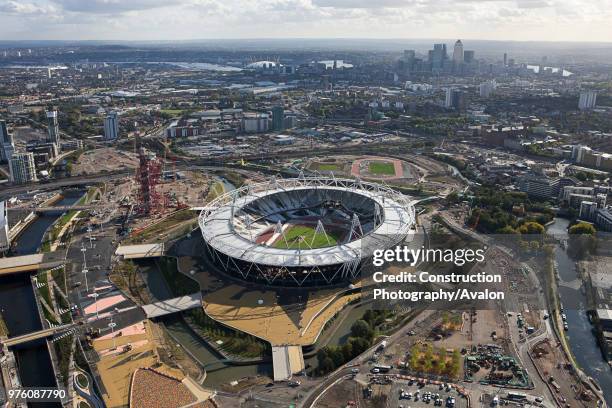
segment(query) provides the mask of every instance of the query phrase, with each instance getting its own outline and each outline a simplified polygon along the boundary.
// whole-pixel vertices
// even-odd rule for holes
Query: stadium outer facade
[[[243,280],[266,285],[283,286],[323,286],[348,284],[358,277],[365,260],[372,256],[374,249],[385,249],[395,246],[405,238],[415,223],[415,211],[410,199],[386,186],[357,179],[340,179],[332,177],[304,177],[301,173],[299,178],[281,179],[273,178],[267,182],[248,184],[217,197],[200,212],[198,221],[208,256],[225,273]],[[334,245],[318,248],[308,248],[307,243],[301,248],[294,249],[278,248],[256,242],[256,238],[263,228],[270,229],[276,221],[279,226],[284,214],[317,210],[318,205],[341,205],[348,200],[354,208],[347,210],[361,214],[351,221],[347,239]]]

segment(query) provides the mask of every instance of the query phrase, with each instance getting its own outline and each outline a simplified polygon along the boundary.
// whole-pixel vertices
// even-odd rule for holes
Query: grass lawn
[[[379,162],[375,161],[369,163],[369,173],[379,175],[395,175],[395,168],[393,163],[389,162]]]
[[[89,385],[88,380],[86,376],[80,373],[78,375],[77,373],[76,379],[78,384],[81,388],[86,389],[88,386]]]
[[[337,243],[337,239],[331,234],[327,232],[327,237],[323,234],[315,234],[315,228],[307,226],[298,225],[290,228],[285,232],[286,239],[290,249],[309,249],[309,245],[313,248],[318,248],[332,246]],[[272,245],[276,248],[288,249],[284,239],[281,237]],[[301,243],[298,237],[304,237],[305,242]]]
[[[161,109],[160,112],[171,115],[176,116],[178,116],[182,114],[183,110],[181,109]]]
[[[324,171],[331,171],[335,172],[343,170],[342,169],[342,165],[337,163],[327,163],[315,162],[311,164],[310,168],[311,170]]]
[[[225,189],[223,183],[216,181],[211,186],[208,193],[206,199],[205,197],[205,202],[209,202],[213,200],[219,196],[225,193]]]

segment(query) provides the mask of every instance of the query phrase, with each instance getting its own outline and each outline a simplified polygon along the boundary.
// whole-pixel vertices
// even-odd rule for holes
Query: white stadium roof
[[[331,265],[353,262],[371,255],[373,250],[383,246],[388,247],[396,244],[404,238],[415,221],[414,207],[408,198],[390,188],[373,183],[357,180],[313,177],[291,179],[274,179],[269,182],[245,185],[239,189],[225,194],[212,201],[199,215],[199,224],[205,242],[216,250],[232,258],[262,265],[292,267],[307,267]],[[250,203],[263,197],[292,190],[310,190],[319,189],[346,191],[364,196],[378,203],[382,211],[382,223],[359,239],[333,246],[310,249],[285,249],[266,246],[244,236],[244,232],[237,232],[234,214]]]

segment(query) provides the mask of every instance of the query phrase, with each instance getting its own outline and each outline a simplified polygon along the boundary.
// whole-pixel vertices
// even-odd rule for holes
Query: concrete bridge
[[[48,337],[69,330],[74,327],[74,324],[67,324],[63,325],[28,333],[23,335],[10,338],[0,341],[1,344],[7,347],[9,347],[35,340]]]

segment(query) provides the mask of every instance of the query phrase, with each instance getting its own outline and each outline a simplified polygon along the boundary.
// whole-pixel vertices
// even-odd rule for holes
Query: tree
[[[593,235],[597,232],[596,231],[595,227],[591,224],[586,222],[578,222],[578,223],[574,225],[569,228],[569,234],[580,235]]]
[[[368,349],[370,345],[369,341],[363,338],[352,338],[350,341],[353,353],[353,355],[357,355],[362,353]]]
[[[459,351],[457,350],[453,350],[452,360],[450,374],[451,376],[455,377],[458,375],[460,367],[461,361],[461,356]]]
[[[454,191],[447,195],[446,199],[449,204],[453,204],[459,202],[460,199],[458,193],[455,191]]]
[[[544,226],[543,226],[537,222],[533,221],[529,222],[527,222],[520,226],[518,231],[522,234],[531,234],[529,235],[536,234],[542,234],[546,231],[545,230]]]
[[[425,347],[424,358],[423,365],[424,371],[428,372],[432,370],[433,364],[433,349],[432,345],[428,344]]]
[[[507,225],[497,230],[497,233],[500,234],[507,235],[511,235],[518,234],[518,231],[511,226],[509,225]]]
[[[371,339],[373,336],[373,332],[369,324],[364,320],[357,320],[351,327],[351,335],[355,337],[367,339]]]
[[[344,361],[348,361],[352,359],[354,355],[353,352],[353,343],[351,342],[346,342],[341,348]]]
[[[420,350],[418,344],[414,344],[411,348],[410,353],[410,359],[409,361],[410,369],[414,371],[418,371],[419,367],[419,358]]]
[[[335,367],[334,365],[334,361],[329,357],[325,357],[321,363],[319,364],[319,368],[323,373],[327,373],[333,371]]]
[[[446,349],[442,348],[439,353],[438,356],[438,371],[440,374],[444,374],[446,372],[447,368],[446,362],[447,354]]]
[[[341,366],[344,362],[344,356],[342,351],[340,347],[329,347],[328,354],[329,357],[333,360],[334,364],[334,368]]]

